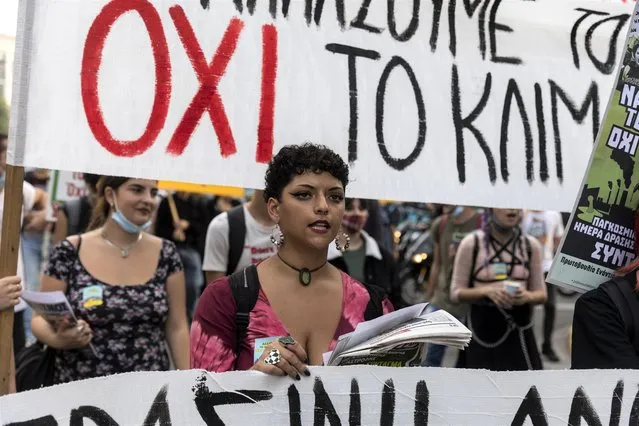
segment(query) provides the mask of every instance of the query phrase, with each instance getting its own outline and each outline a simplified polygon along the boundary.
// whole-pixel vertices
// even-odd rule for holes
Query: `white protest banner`
[[[83,174],[79,172],[74,172],[54,170],[52,179],[50,179],[47,190],[51,201],[67,201],[87,195],[88,190],[85,185]]]
[[[310,140],[328,145],[352,163],[351,195],[372,198],[547,209],[568,211],[586,165],[625,36],[630,13],[626,4],[583,0],[346,1],[138,0],[33,0],[20,2],[11,140],[8,156],[9,164],[251,188],[262,188],[266,163],[281,146]]]
[[[73,426],[91,423],[97,426],[128,425],[292,425],[418,425],[580,425],[619,425],[636,424],[639,419],[639,372],[624,370],[555,371],[498,373],[481,370],[461,370],[429,368],[325,367],[312,369],[312,376],[298,381],[287,378],[271,377],[255,372],[240,372],[209,374],[199,370],[152,373],[131,373],[58,386],[0,398],[0,422],[4,425],[67,424]]]
[[[47,205],[48,215],[48,220],[55,221],[55,211],[61,202],[65,202],[82,197],[88,193],[83,177],[83,173],[60,170],[54,170],[51,177],[47,183],[47,192],[49,199],[49,204]]]

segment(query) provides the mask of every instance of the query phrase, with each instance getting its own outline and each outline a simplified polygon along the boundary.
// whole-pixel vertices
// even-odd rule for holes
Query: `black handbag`
[[[16,357],[16,388],[17,392],[32,390],[53,385],[54,377],[56,351],[38,341],[33,344],[21,350]]]

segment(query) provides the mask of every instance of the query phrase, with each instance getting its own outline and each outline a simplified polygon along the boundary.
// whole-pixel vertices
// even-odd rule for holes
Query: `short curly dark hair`
[[[271,197],[280,200],[284,187],[289,184],[294,177],[310,171],[317,173],[328,172],[342,183],[345,189],[349,180],[349,170],[347,165],[341,157],[329,148],[323,145],[308,143],[298,145],[289,145],[282,148],[272,159],[265,174],[265,184],[264,197],[267,202]]]

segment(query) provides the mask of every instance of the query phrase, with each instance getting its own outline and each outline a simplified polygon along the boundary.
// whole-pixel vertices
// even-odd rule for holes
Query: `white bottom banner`
[[[426,425],[633,425],[639,423],[639,371],[629,370],[550,371],[499,373],[485,371],[430,368],[325,367],[311,369],[311,376],[295,381],[288,378],[270,377],[254,372],[237,372],[213,374],[197,370],[176,372],[132,373],[62,385],[0,398],[0,424],[5,425],[166,425]]]

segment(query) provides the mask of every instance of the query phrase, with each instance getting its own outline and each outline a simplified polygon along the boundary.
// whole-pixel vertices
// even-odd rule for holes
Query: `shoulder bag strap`
[[[228,211],[229,235],[229,248],[227,268],[227,275],[231,275],[236,269],[242,254],[244,248],[246,233],[246,227],[244,209],[243,205],[239,205]]]
[[[235,273],[229,276],[229,283],[236,306],[235,322],[236,332],[236,343],[235,347],[236,363],[239,357],[243,341],[245,340],[250,320],[250,313],[253,309],[256,303],[259,292],[259,282],[256,267],[252,265],[251,266]]]
[[[479,240],[478,236],[476,232],[473,233],[474,242],[472,256],[470,272],[469,283],[468,287],[472,288],[474,287],[476,260],[479,250]]]

